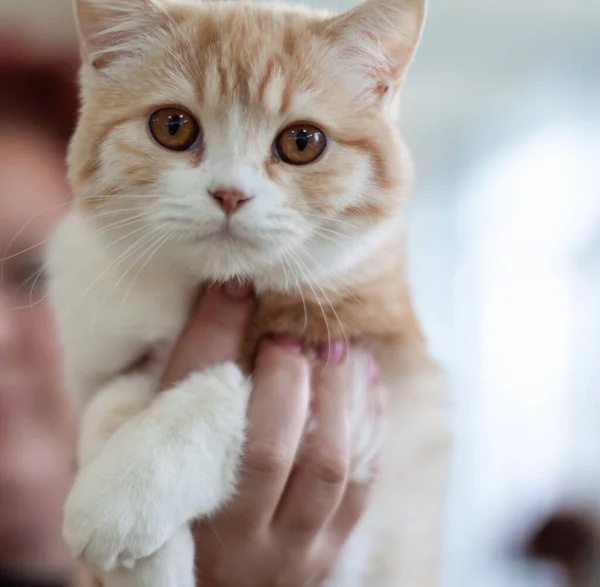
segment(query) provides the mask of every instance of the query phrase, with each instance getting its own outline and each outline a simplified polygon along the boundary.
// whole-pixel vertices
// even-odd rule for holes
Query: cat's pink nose
[[[252,199],[240,190],[223,188],[208,192],[219,203],[226,215],[231,215],[245,203]]]

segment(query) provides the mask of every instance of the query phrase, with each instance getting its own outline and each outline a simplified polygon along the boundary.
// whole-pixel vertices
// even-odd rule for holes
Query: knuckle
[[[290,461],[290,456],[284,446],[281,446],[274,442],[263,442],[255,443],[248,447],[245,458],[245,469],[250,472],[270,476],[275,476],[286,470]]]
[[[348,473],[348,464],[347,459],[342,452],[336,452],[326,453],[322,451],[316,451],[307,456],[306,465],[314,477],[320,481],[328,485],[341,485],[345,483]]]

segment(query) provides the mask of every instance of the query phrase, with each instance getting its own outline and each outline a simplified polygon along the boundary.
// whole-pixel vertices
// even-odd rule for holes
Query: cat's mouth
[[[215,234],[215,239],[221,243],[226,243],[238,246],[242,245],[245,246],[257,246],[257,237],[252,237],[246,234],[241,230],[234,228],[230,222],[225,222]]]
[[[217,246],[247,247],[258,248],[260,241],[256,236],[249,235],[244,231],[234,227],[230,222],[224,222],[222,225],[211,231],[202,233],[194,232],[187,232],[183,234],[184,240],[193,244],[207,244]]]
[[[297,232],[290,230],[288,226],[274,226],[270,223],[257,223],[252,226],[233,218],[215,221],[209,225],[205,224],[199,226],[192,221],[181,222],[177,231],[177,241],[192,247],[200,247],[221,252],[250,253],[263,253],[284,248],[293,247],[299,236]]]

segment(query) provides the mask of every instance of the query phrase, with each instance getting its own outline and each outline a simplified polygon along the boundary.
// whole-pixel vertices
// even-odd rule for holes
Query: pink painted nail
[[[224,288],[223,287],[225,293],[229,298],[237,300],[245,300],[251,297],[252,293],[252,285],[246,282],[242,282],[238,279],[234,279],[225,283]]]
[[[345,360],[347,353],[347,347],[345,341],[335,341],[331,343],[321,346],[318,350],[318,357],[323,362],[336,364],[340,364]]]
[[[295,354],[301,355],[303,351],[303,348],[301,342],[295,338],[291,336],[283,334],[278,334],[273,337],[273,340],[277,345],[282,347]]]

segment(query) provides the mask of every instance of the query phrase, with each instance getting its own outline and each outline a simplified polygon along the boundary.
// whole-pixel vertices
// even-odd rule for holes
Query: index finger
[[[236,359],[238,355],[254,305],[251,286],[231,282],[222,287],[207,289],[175,348],[162,381],[161,389],[168,388],[191,373],[213,365]]]
[[[264,341],[258,351],[254,386],[249,407],[247,437],[241,477],[236,498],[227,511],[232,518],[239,514],[249,526],[262,526],[269,523],[277,507],[294,462],[306,420],[310,396],[310,370],[308,362],[302,355],[302,346],[288,337],[280,336],[271,341]]]

